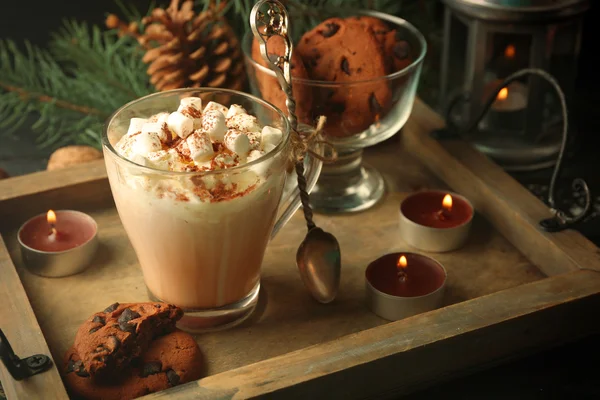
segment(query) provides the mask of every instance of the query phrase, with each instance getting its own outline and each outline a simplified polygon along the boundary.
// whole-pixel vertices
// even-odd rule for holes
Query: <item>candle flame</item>
[[[453,200],[451,195],[450,194],[446,194],[443,199],[442,201],[442,205],[444,209],[450,211],[452,208],[453,204]]]
[[[55,225],[57,219],[56,216],[55,212],[52,210],[48,210],[47,215],[47,222],[51,225]]]
[[[47,215],[47,221],[50,227],[50,235],[56,235],[57,233],[55,226],[57,219],[55,212],[52,210],[48,210]]]
[[[502,88],[498,94],[497,96],[497,100],[505,100],[508,96],[508,88]]]
[[[507,46],[504,53],[506,58],[510,58],[511,59],[515,57],[516,51],[515,46],[511,44]]]
[[[405,256],[403,255],[401,256],[400,256],[397,263],[397,267],[400,269],[406,268],[407,266],[407,260]]]

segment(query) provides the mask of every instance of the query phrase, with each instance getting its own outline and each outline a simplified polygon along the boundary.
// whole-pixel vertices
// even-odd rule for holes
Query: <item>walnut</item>
[[[68,146],[57,149],[54,153],[52,153],[48,161],[47,170],[54,170],[66,168],[73,165],[85,163],[98,159],[101,159],[103,156],[101,152],[93,147],[80,145],[74,145],[72,146]]]

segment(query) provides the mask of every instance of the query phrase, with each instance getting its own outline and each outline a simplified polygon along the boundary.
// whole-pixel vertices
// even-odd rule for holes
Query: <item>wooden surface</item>
[[[600,331],[600,321],[589,312],[600,307],[600,273],[587,271],[579,271],[562,276],[544,279],[535,283],[517,287],[361,332],[290,354],[213,376],[175,388],[143,397],[144,400],[187,400],[269,398],[290,400],[313,399],[392,399],[430,384],[454,377],[458,373],[481,368],[561,342],[565,339]]]
[[[526,189],[478,151],[461,140],[438,141],[431,138],[429,132],[443,127],[443,119],[418,99],[413,110],[413,115],[419,115],[419,118],[410,118],[402,132],[404,146],[409,149],[437,176],[459,193],[469,198],[476,208],[506,237],[524,254],[547,275],[554,275],[583,268],[592,268],[600,270],[600,253],[595,245],[578,232],[571,230],[555,233],[540,232],[538,222],[551,216],[549,209]]]
[[[218,373],[334,339],[386,323],[364,307],[364,271],[367,264],[383,254],[398,250],[410,250],[399,237],[397,231],[397,213],[402,194],[390,194],[382,204],[366,212],[348,216],[317,216],[318,224],[338,237],[342,249],[343,265],[341,289],[337,300],[332,304],[323,306],[313,301],[303,287],[294,262],[295,252],[305,233],[304,220],[299,212],[268,247],[263,266],[261,299],[258,312],[243,327],[197,337],[209,361],[208,374]],[[55,357],[60,358],[72,343],[75,331],[85,318],[114,302],[145,301],[147,297],[141,271],[115,209],[110,207],[90,212],[99,225],[99,237],[101,248],[94,264],[85,272],[76,276],[57,279],[42,278],[29,273],[22,266],[14,228],[4,234],[24,285]],[[468,245],[454,253],[434,255],[447,269],[449,274],[447,303],[452,304],[543,278],[541,274],[511,245],[482,219],[478,217],[474,223],[474,230]],[[423,167],[406,156],[400,169],[408,175],[419,175]],[[40,202],[49,208],[53,205],[40,198]]]
[[[550,345],[577,335],[599,330],[595,318],[583,318],[599,303],[600,274],[578,268],[599,268],[597,249],[581,236],[570,232],[547,234],[535,229],[537,217],[548,214],[547,208],[490,162],[474,153],[463,142],[437,143],[426,136],[437,119],[418,101],[401,140],[367,150],[366,159],[384,173],[389,191],[384,201],[369,211],[351,215],[317,216],[317,224],[338,236],[342,249],[342,285],[337,301],[328,305],[315,304],[302,286],[292,258],[306,230],[300,213],[294,217],[267,249],[263,271],[263,288],[257,311],[251,319],[235,329],[196,337],[208,360],[208,377],[150,397],[197,398],[243,398],[272,393],[284,399],[314,397],[327,392],[327,398],[360,398],[407,392],[419,385],[462,371],[529,351],[536,345]],[[0,229],[20,277],[2,270],[0,302],[12,296],[19,305],[1,313],[0,326],[23,331],[21,310],[25,310],[25,327],[31,327],[22,282],[53,355],[59,360],[70,344],[79,324],[88,316],[114,302],[147,300],[141,272],[113,205],[101,161],[62,172],[41,173],[0,183]],[[453,189],[471,199],[478,210],[469,242],[464,248],[452,253],[433,255],[448,268],[449,277],[445,308],[391,324],[370,313],[363,304],[365,266],[372,260],[391,251],[410,250],[397,235],[397,212],[402,193],[426,187],[441,188],[443,183],[423,166],[423,161]],[[90,211],[99,224],[100,251],[93,265],[83,273],[69,278],[51,279],[34,276],[22,268],[15,236],[17,227],[32,215],[49,209],[69,207]],[[17,353],[25,355],[40,351],[17,338]],[[509,243],[481,215],[498,227],[516,247]],[[15,386],[3,376],[3,384],[11,394]],[[4,255],[2,269],[12,270],[11,261]],[[545,278],[541,271],[554,276]]]
[[[0,327],[10,343],[16,355],[23,358],[36,354],[51,355],[35,315],[20,282],[12,261],[0,235]],[[66,393],[58,372],[55,368],[22,381],[14,381],[5,366],[0,361],[0,380],[3,384],[3,388],[8,399],[35,399],[39,397],[41,387],[48,399],[60,399],[66,397]]]

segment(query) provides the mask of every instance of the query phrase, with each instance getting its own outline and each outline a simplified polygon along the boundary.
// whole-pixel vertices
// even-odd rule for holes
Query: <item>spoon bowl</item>
[[[339,286],[341,271],[341,254],[339,244],[335,237],[331,234],[324,231],[321,228],[315,227],[309,230],[304,240],[301,244],[297,252],[296,259],[297,264],[303,283],[317,301],[324,304],[329,303],[335,299]]]

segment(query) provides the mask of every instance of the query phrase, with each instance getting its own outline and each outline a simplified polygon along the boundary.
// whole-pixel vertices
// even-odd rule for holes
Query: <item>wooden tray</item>
[[[328,306],[315,303],[304,289],[294,263],[294,254],[306,230],[299,212],[268,247],[263,267],[262,290],[258,308],[251,320],[232,330],[196,336],[208,360],[207,378],[144,397],[150,399],[248,398],[267,394],[279,398],[383,398],[397,396],[438,381],[582,335],[599,331],[600,324],[590,311],[600,305],[600,250],[575,231],[548,234],[537,229],[538,220],[551,215],[545,206],[499,168],[462,141],[438,142],[427,134],[442,124],[441,119],[419,100],[399,140],[367,150],[365,158],[385,174],[389,191],[383,202],[367,212],[340,216],[316,215],[318,224],[338,237],[342,250],[343,266],[341,290],[336,301]],[[143,301],[147,299],[141,272],[113,204],[103,160],[63,171],[43,172],[0,182],[0,325],[18,355],[24,357],[36,353],[51,354],[59,363],[84,318],[114,302]],[[468,197],[478,211],[468,245],[456,252],[431,255],[446,266],[449,276],[445,308],[392,323],[376,317],[364,305],[364,269],[369,262],[387,252],[409,249],[397,234],[398,206],[405,193],[426,187],[449,188]],[[98,221],[101,248],[93,265],[83,273],[69,278],[51,279],[34,276],[23,268],[15,231],[27,218],[50,209],[72,208],[88,212]],[[23,381],[15,382],[0,363],[0,379],[9,399],[68,398],[56,367]]]

